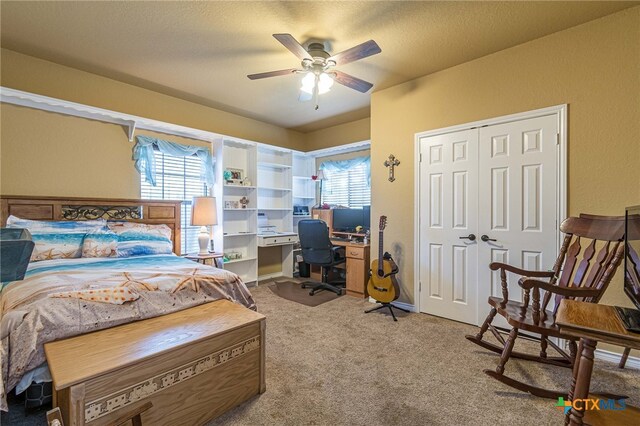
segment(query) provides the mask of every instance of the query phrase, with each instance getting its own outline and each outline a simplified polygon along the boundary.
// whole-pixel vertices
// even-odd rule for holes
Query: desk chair
[[[304,262],[312,265],[316,265],[322,267],[322,282],[318,283],[308,282],[302,283],[302,288],[311,288],[309,294],[313,296],[318,290],[328,290],[340,295],[344,287],[345,281],[336,281],[329,283],[328,277],[329,271],[337,265],[345,262],[344,248],[332,246],[329,236],[329,229],[324,221],[316,219],[300,220],[298,226],[299,239]]]

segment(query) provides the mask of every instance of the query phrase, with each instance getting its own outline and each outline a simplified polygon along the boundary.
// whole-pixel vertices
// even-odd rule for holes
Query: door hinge
[[[420,293],[422,288],[421,281],[419,281],[419,282],[419,291]]]
[[[556,144],[559,145],[560,143],[560,135],[558,132],[556,135]]]
[[[421,164],[422,160],[422,153],[420,153],[419,161]]]

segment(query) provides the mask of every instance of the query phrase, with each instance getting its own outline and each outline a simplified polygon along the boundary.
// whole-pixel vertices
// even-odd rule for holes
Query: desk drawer
[[[346,248],[345,246],[346,258],[364,259],[365,257],[365,251],[364,247],[357,247],[347,246]]]
[[[293,244],[297,243],[299,240],[297,234],[288,234],[282,235],[258,236],[258,246],[262,247],[271,246]]]

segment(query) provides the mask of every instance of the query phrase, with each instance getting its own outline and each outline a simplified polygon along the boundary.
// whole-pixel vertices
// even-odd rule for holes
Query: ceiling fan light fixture
[[[272,36],[300,60],[301,69],[286,69],[247,75],[248,79],[255,80],[295,73],[306,74],[302,77],[299,100],[309,100],[311,95],[316,101],[316,109],[318,109],[318,95],[329,92],[335,82],[354,90],[364,93],[368,92],[373,86],[373,84],[350,75],[334,68],[375,55],[382,51],[374,40],[369,40],[356,46],[333,55],[327,52],[331,50],[327,42],[309,41],[306,47],[302,45],[290,34],[279,33]]]
[[[314,87],[316,83],[316,77],[314,73],[313,72],[309,72],[302,78],[302,82],[301,91],[311,94],[313,94]]]
[[[331,88],[333,86],[334,82],[333,78],[331,78],[331,76],[326,73],[321,73],[319,76],[318,82],[318,86],[319,94],[323,94],[328,92]]]

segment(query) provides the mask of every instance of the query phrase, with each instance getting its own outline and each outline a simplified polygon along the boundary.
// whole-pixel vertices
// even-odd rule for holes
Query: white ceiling
[[[199,103],[303,132],[307,132],[369,116],[370,93],[363,94],[336,84],[329,94],[320,96],[320,110],[314,111],[312,102],[300,103],[297,99],[300,76],[296,75],[251,81],[245,75],[299,66],[299,60],[272,37],[272,33],[290,33],[301,43],[310,38],[331,40],[334,54],[373,38],[380,46],[383,53],[337,68],[373,83],[375,91],[425,75],[640,4],[636,2],[325,2],[225,2],[28,2],[3,0],[0,4],[1,20],[0,42],[3,47]]]

